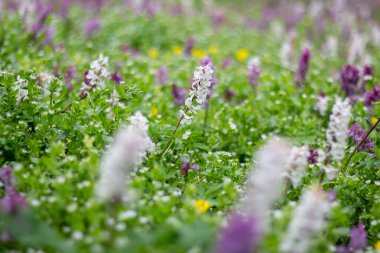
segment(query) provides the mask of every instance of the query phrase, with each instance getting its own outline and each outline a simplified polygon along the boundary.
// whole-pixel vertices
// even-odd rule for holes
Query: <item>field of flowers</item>
[[[129,252],[248,253],[253,252],[316,253],[335,252],[339,253],[380,252],[380,185],[378,124],[380,120],[380,89],[377,74],[380,69],[380,2],[376,0],[299,1],[113,0],[0,0],[0,252]]]

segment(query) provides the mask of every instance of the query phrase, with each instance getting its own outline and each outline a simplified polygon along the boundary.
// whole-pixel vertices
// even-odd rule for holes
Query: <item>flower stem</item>
[[[356,147],[350,155],[342,170],[344,172],[348,166],[352,158],[357,151],[365,141],[371,133],[376,127],[379,123],[380,122],[380,118],[377,118],[377,121],[372,127],[366,134],[362,140]]]

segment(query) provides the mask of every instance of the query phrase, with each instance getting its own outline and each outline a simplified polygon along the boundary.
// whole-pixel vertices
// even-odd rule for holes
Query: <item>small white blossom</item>
[[[96,190],[97,190],[97,195],[103,200],[121,199],[123,195],[126,177],[129,174],[136,168],[140,166],[146,156],[147,152],[152,152],[154,149],[154,144],[148,135],[148,130],[147,119],[139,112],[130,118],[130,126],[121,128],[116,135],[113,143],[102,159],[100,177]]]
[[[28,95],[28,91],[27,87],[28,85],[28,81],[24,79],[23,79],[19,76],[17,76],[17,80],[14,84],[14,85],[13,89],[17,92],[16,96],[17,104],[21,104],[23,101],[27,99]]]
[[[329,153],[333,159],[340,163],[344,157],[344,155],[346,144],[347,134],[349,127],[349,123],[351,116],[351,106],[348,98],[342,101],[341,97],[337,97],[335,104],[333,107],[328,128],[326,132],[327,141],[328,141],[330,145],[330,149]]]
[[[319,95],[317,96],[317,100],[316,107],[317,109],[320,114],[320,115],[324,116],[326,113],[328,106],[329,97],[324,95]]]
[[[287,164],[286,163],[287,169],[286,176],[287,176],[294,187],[297,187],[302,178],[303,175],[308,163],[307,159],[309,154],[309,150],[307,145],[300,147],[293,147],[290,154]]]
[[[108,57],[104,57],[103,54],[100,54],[98,59],[92,62],[90,66],[90,69],[87,74],[86,77],[89,81],[89,85],[88,86],[86,83],[82,83],[81,94],[86,94],[88,93],[90,89],[97,88],[104,88],[106,80],[109,78],[108,63]]]
[[[327,179],[330,180],[331,180],[335,179],[339,171],[338,169],[332,166],[328,165],[324,166],[322,166],[323,169]]]
[[[302,196],[299,204],[294,211],[293,218],[290,223],[286,234],[280,246],[280,252],[302,253],[307,252],[311,248],[310,243],[314,236],[321,232],[325,225],[325,216],[328,212],[330,207],[325,193],[318,187],[309,189],[304,192]]]
[[[191,132],[192,131],[188,130],[183,134],[182,139],[187,140],[189,137],[191,133]]]

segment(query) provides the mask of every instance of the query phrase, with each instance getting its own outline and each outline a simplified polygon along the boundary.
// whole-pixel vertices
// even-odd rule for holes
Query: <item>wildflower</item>
[[[363,74],[364,78],[373,77],[374,75],[373,69],[372,66],[368,65],[365,65],[363,69]]]
[[[32,23],[31,29],[32,35],[35,40],[39,34],[45,29],[45,23],[49,15],[52,11],[53,10],[53,6],[49,4],[49,5],[46,4],[41,1],[36,1],[35,6],[36,13],[36,17],[33,24]]]
[[[252,215],[257,219],[258,225],[261,231],[267,230],[268,222],[268,214],[272,205],[281,194],[282,185],[281,184],[282,175],[286,172],[287,167],[285,165],[291,152],[291,147],[283,139],[273,138],[258,152],[257,157],[256,169],[252,170],[248,178],[245,195],[242,199],[240,207],[240,210],[247,214]],[[276,160],[272,158],[276,156]]]
[[[166,85],[169,81],[168,80],[168,70],[166,66],[161,66],[157,72],[156,73],[155,78],[157,83],[162,86]]]
[[[175,55],[181,55],[183,52],[182,48],[181,48],[177,46],[175,46],[175,48],[174,46],[172,50],[174,54]]]
[[[65,72],[64,77],[67,91],[71,92],[73,89],[72,81],[77,78],[77,70],[75,66],[68,66]]]
[[[338,50],[338,40],[336,37],[332,36],[328,36],[326,41],[322,48],[325,56],[328,58],[332,58],[336,57]]]
[[[295,81],[297,86],[300,87],[306,84],[305,83],[306,76],[308,72],[310,59],[311,57],[311,53],[309,49],[307,48],[303,50],[299,59],[298,66],[296,73]]]
[[[373,117],[371,119],[371,126],[373,126],[377,123],[378,119],[379,118]]]
[[[184,48],[183,52],[184,51],[185,56],[190,56],[194,48],[195,42],[195,41],[192,37],[188,38],[185,44]]]
[[[230,252],[239,253],[246,253],[253,252],[253,250],[257,244],[260,236],[260,232],[257,225],[257,221],[254,217],[241,214],[237,213],[233,213],[228,219],[226,227],[221,230],[219,238],[216,244],[216,252],[221,253],[232,253]]]
[[[6,166],[0,170],[0,182],[1,180],[3,184],[5,189],[5,192],[10,192],[14,190],[14,188],[13,184],[14,178],[13,170],[11,166]]]
[[[254,87],[258,84],[258,81],[260,73],[260,61],[259,59],[255,57],[250,60],[248,64],[248,80],[251,86]]]
[[[119,95],[115,89],[114,89],[112,94],[111,94],[109,99],[107,101],[111,106],[112,107],[119,106],[121,108],[125,108],[125,105],[124,104],[120,102],[119,97]],[[105,111],[110,112],[111,110],[111,108],[107,108],[107,110]]]
[[[196,48],[195,47],[192,51],[192,55],[197,58],[200,59],[204,58],[205,56],[206,58],[206,52],[200,49]]]
[[[214,92],[216,84],[218,83],[218,79],[215,78],[215,76],[213,76],[211,82],[211,84],[208,90],[208,94],[204,104],[207,107],[211,97],[213,97]],[[212,66],[213,70],[214,68],[214,66],[212,60],[208,57],[206,57],[201,60],[201,66],[205,66],[204,67],[208,65]]]
[[[201,213],[205,213],[211,206],[209,202],[205,200],[199,199],[195,202],[194,206],[197,212]]]
[[[147,152],[152,152],[155,146],[148,135],[148,129],[147,120],[140,112],[136,112],[130,119],[130,125],[127,127],[122,127],[116,135],[113,143],[106,153],[104,155],[101,162],[100,177],[96,188],[96,192],[100,199],[107,201],[120,199],[123,195],[125,182],[127,175],[131,173],[136,168],[140,166],[146,156]]]
[[[357,226],[351,229],[350,234],[350,241],[348,247],[355,252],[359,251],[360,250],[364,250],[366,247],[368,243],[367,233],[363,224],[360,222]]]
[[[316,164],[318,162],[317,158],[319,155],[317,151],[313,148],[310,148],[309,151],[309,155],[307,159],[308,163],[311,164]]]
[[[199,170],[199,166],[198,164],[190,165],[190,160],[186,158],[184,159],[183,160],[183,164],[181,168],[181,171],[183,175],[187,175],[187,172],[190,170],[198,171]]]
[[[327,180],[331,180],[335,179],[339,171],[338,169],[330,165],[323,165],[322,168],[324,173],[325,173]]]
[[[342,88],[345,92],[347,97],[349,97],[353,96],[356,92],[358,87],[358,83],[360,78],[359,73],[359,71],[355,66],[351,65],[346,65],[341,69],[340,74],[340,83]]]
[[[208,49],[209,53],[212,54],[217,54],[218,52],[218,48],[215,46],[210,46]]]
[[[100,54],[98,59],[97,60],[92,62],[90,66],[90,70],[86,73],[85,72],[85,77],[84,82],[80,91],[81,93],[81,97],[83,97],[87,96],[90,90],[93,89],[100,88],[104,88],[105,86],[105,81],[109,78],[108,63],[108,57],[104,57],[103,54]]]
[[[52,82],[54,77],[51,75],[47,73],[43,72],[37,74],[37,85],[41,87],[48,87],[51,83]]]
[[[157,108],[155,107],[154,106],[151,110],[151,112],[150,112],[153,117],[157,116],[159,112]]]
[[[158,57],[159,53],[156,49],[153,49],[149,50],[148,54],[150,58],[155,59]]]
[[[325,93],[321,93],[317,95],[317,100],[316,107],[321,116],[325,116],[327,109],[328,105],[329,97],[324,94]]]
[[[186,97],[187,93],[187,90],[188,89],[179,87],[175,84],[173,84],[172,89],[172,94],[174,98],[176,106],[177,105],[182,105]]]
[[[325,216],[328,212],[330,207],[325,193],[318,187],[306,190],[302,195],[299,205],[296,208],[293,213],[293,217],[290,223],[286,234],[280,246],[280,252],[302,253],[307,252],[311,248],[311,241],[317,234],[321,232],[325,225]]]
[[[329,155],[339,163],[340,163],[343,158],[346,145],[348,126],[351,116],[351,106],[348,99],[343,100],[339,97],[337,97],[335,104],[333,107],[332,112],[330,116],[330,120],[326,134],[327,140],[330,145]]]
[[[376,250],[380,250],[380,240],[375,243],[375,248]]]
[[[290,154],[288,161],[286,165],[287,169],[286,175],[294,187],[298,187],[297,186],[302,178],[304,172],[307,166],[308,162],[309,151],[308,146],[304,146],[300,147],[293,147]]]
[[[235,56],[237,60],[242,61],[246,60],[247,59],[249,55],[249,51],[247,49],[243,48],[241,49],[240,49],[236,52]]]
[[[296,36],[294,32],[292,32],[286,38],[284,42],[281,47],[280,52],[280,58],[283,66],[287,68],[289,68],[292,66],[291,61],[294,50],[292,42]]]
[[[197,110],[199,110],[206,100],[214,77],[213,73],[214,73],[213,67],[210,64],[206,66],[200,66],[194,74],[192,86],[190,90],[189,96],[186,98],[185,103],[186,109],[180,111],[181,118],[181,122],[188,125],[191,123],[192,117],[186,114],[188,112],[193,115]],[[194,105],[194,100],[197,104],[199,105]]]
[[[366,135],[366,131],[362,129],[360,125],[358,123],[354,123],[348,132],[348,136],[352,137],[352,140],[357,144],[355,145],[359,145]],[[371,138],[367,137],[365,141],[361,145],[359,148],[359,150],[364,151],[369,153],[373,153],[373,149],[375,146],[374,142]]]
[[[229,67],[229,65],[230,67],[232,63],[232,59],[229,57],[228,57],[224,59],[222,63],[222,69],[225,69]]]
[[[28,95],[28,91],[27,87],[28,85],[28,81],[24,79],[23,79],[19,76],[17,76],[17,80],[14,84],[14,85],[13,89],[17,92],[16,95],[17,104],[19,105],[20,104],[25,100],[27,99]]]
[[[117,72],[115,72],[111,74],[111,80],[115,82],[116,84],[120,85],[120,84],[123,80],[122,76]]]
[[[4,197],[0,200],[0,205],[1,209],[4,213],[9,214],[14,216],[17,215],[19,210],[25,208],[26,208],[26,199],[15,190],[10,191],[12,192],[7,192]]]
[[[100,27],[100,23],[99,19],[95,18],[92,18],[87,21],[85,25],[85,30],[84,32],[86,37],[88,38],[93,36],[99,31]]]
[[[365,93],[364,96],[364,105],[368,107],[371,107],[374,102],[376,102],[380,101],[380,87],[379,85],[375,85],[370,91]]]
[[[329,189],[327,193],[327,197],[329,202],[332,203],[336,201],[336,193],[333,189]]]
[[[222,11],[215,11],[212,15],[212,21],[214,26],[216,27],[220,27],[225,21],[226,17],[225,18],[225,13]]]

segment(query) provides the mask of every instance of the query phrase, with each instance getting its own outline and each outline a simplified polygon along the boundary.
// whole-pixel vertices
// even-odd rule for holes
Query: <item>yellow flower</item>
[[[202,59],[206,57],[207,56],[206,52],[200,49],[196,48],[192,50],[192,55],[197,58],[200,59]]]
[[[372,117],[371,122],[372,126],[375,125],[378,120],[376,117]]]
[[[380,250],[380,240],[375,243],[375,248],[376,250]]]
[[[157,116],[159,112],[157,108],[155,107],[154,106],[151,110],[151,112],[150,112],[153,117]]]
[[[218,48],[215,46],[210,46],[208,49],[209,53],[212,54],[217,54],[218,52]]]
[[[172,53],[173,51],[174,55],[181,55],[183,52],[182,48],[177,46],[176,46],[172,48]]]
[[[205,213],[211,206],[209,202],[205,200],[199,199],[198,199],[195,203],[194,205],[196,210],[200,213]]]
[[[237,51],[235,56],[237,60],[242,61],[246,60],[249,55],[249,51],[247,49],[243,48],[244,49],[240,49]]]
[[[150,58],[156,59],[158,57],[159,53],[156,49],[153,49],[149,50],[148,54]]]

